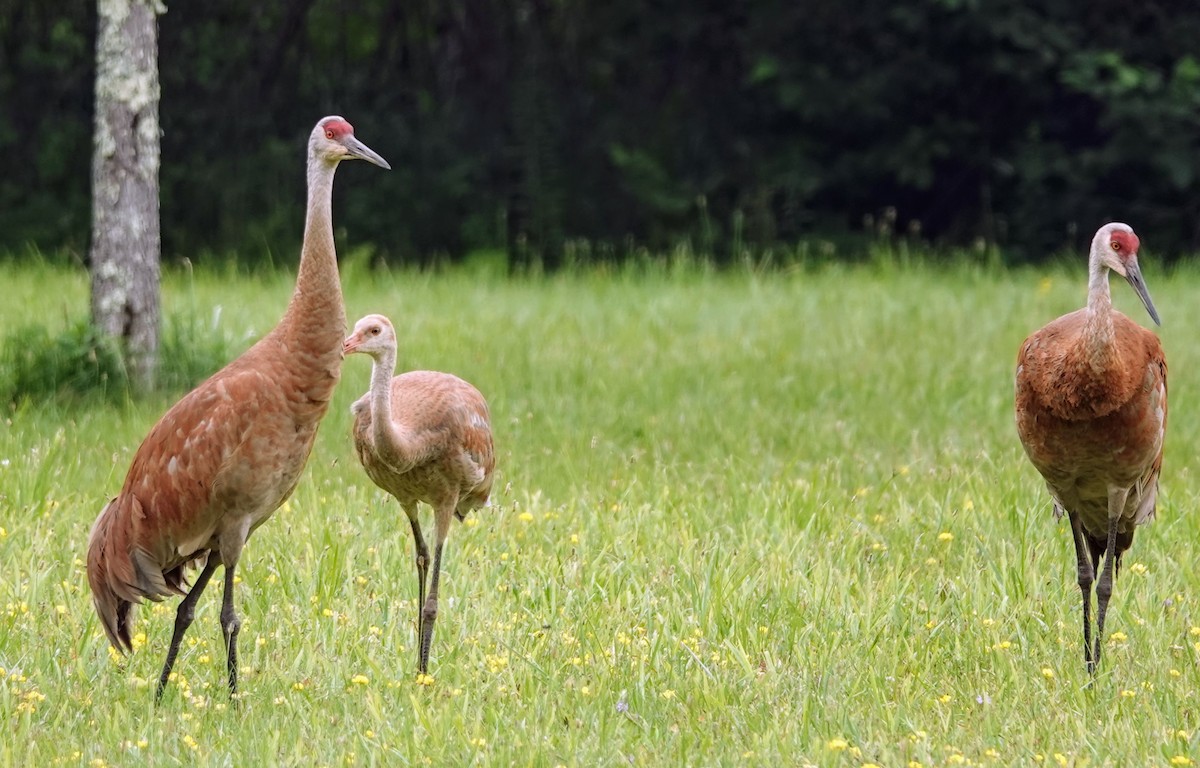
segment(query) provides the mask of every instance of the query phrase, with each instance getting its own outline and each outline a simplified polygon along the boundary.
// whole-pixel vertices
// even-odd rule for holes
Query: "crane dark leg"
[[[418,606],[417,626],[419,669],[423,674],[426,670],[421,662],[420,642],[423,635],[423,609],[426,599],[426,586],[428,578],[428,568],[429,562],[427,546],[422,533],[419,521],[417,506],[404,506],[411,525],[414,539],[415,553],[415,558],[418,580]]]
[[[237,690],[237,640],[241,625],[240,619],[235,612],[233,600],[234,596],[234,585],[235,563],[226,564],[224,590],[221,614],[220,619],[227,652],[228,683],[231,699]]]
[[[167,682],[178,654],[183,635],[194,619],[195,606],[221,560],[216,554],[209,552],[206,564],[188,593],[179,604],[167,657],[161,673],[155,697],[156,703],[161,700]]]
[[[428,594],[422,612],[422,616],[419,671],[427,675],[428,661],[434,625],[437,619],[440,572],[444,545],[448,532],[451,514],[455,508],[452,504],[449,508],[439,507],[436,511],[437,538],[433,564],[433,570]]]
[[[1090,675],[1095,673],[1095,661],[1092,656],[1091,639],[1091,617],[1090,613],[1091,597],[1091,589],[1094,582],[1095,573],[1092,560],[1089,555],[1080,519],[1076,513],[1070,511],[1069,516],[1077,562],[1077,578],[1082,597],[1083,634],[1085,663]]]
[[[1118,491],[1110,491],[1109,498],[1108,534],[1106,543],[1103,568],[1096,586],[1097,602],[1097,630],[1095,642],[1094,663],[1098,665],[1100,659],[1104,627],[1109,600],[1112,594],[1116,563],[1120,555],[1118,548],[1118,525],[1128,494],[1127,489]]]

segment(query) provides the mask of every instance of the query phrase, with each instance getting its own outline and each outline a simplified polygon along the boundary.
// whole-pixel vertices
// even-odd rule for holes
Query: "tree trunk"
[[[152,387],[157,360],[159,328],[160,231],[158,182],[159,164],[159,85],[157,59],[157,14],[164,10],[157,0],[97,0],[98,15],[93,172],[93,209],[90,257],[92,286],[92,322],[102,332],[121,340],[133,385],[145,390]]]

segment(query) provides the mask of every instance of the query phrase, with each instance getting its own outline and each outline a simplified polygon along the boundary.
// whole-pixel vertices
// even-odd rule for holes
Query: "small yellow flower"
[[[938,560],[932,557],[926,558],[925,565],[928,566],[933,566],[938,564]]]
[[[576,545],[580,543],[580,538],[578,534],[572,533],[569,538],[570,544]]]
[[[1120,693],[1121,698],[1132,698],[1136,696],[1136,692],[1132,690],[1128,689],[1123,689]]]
[[[1182,673],[1177,669],[1173,668],[1169,670],[1169,674],[1173,677],[1180,677]]]
[[[1196,626],[1192,626],[1189,630],[1189,634],[1193,636],[1200,636],[1200,627]]]
[[[1054,679],[1055,675],[1054,670],[1049,667],[1043,667],[1041,670],[1041,674],[1048,680]]]
[[[208,664],[212,661],[210,655],[206,654],[202,654],[197,659],[198,663],[203,664]]]
[[[840,738],[835,738],[827,741],[826,745],[827,749],[837,752],[843,751],[847,749],[849,745],[848,742]]]
[[[967,761],[965,757],[962,753],[956,752],[947,757],[947,763],[952,764],[959,765],[963,764]]]
[[[1175,755],[1170,760],[1171,765],[1178,766],[1190,766],[1194,764],[1193,760],[1185,755]]]
[[[676,692],[672,689],[666,689],[661,692],[660,695],[663,699],[669,700],[675,698]]]
[[[143,749],[147,748],[149,744],[148,739],[142,738],[136,742],[138,748]]]
[[[1129,571],[1136,574],[1143,575],[1148,572],[1148,567],[1144,564],[1139,562],[1131,564],[1128,568]]]
[[[996,759],[1000,757],[999,751],[994,748],[989,748],[984,752],[984,756],[990,759]]]
[[[526,523],[534,521],[534,515],[527,511],[521,513],[518,517],[518,519]]]
[[[1126,642],[1128,638],[1126,634],[1120,631],[1115,631],[1110,636],[1110,641],[1114,643],[1122,643]]]
[[[589,685],[583,685],[580,689],[580,694],[584,696],[590,696],[591,691]]]
[[[433,685],[435,681],[434,677],[425,673],[420,673],[417,675],[416,682],[418,685],[427,687]]]
[[[947,531],[942,531],[938,536],[938,540],[942,542],[950,542],[954,540],[954,536],[951,532]]]
[[[369,677],[365,675],[361,674],[357,674],[351,678],[350,682],[355,685],[363,685],[361,686],[369,685],[370,681]]]
[[[966,496],[963,501],[962,508],[965,511],[973,511],[975,506],[970,496]]]
[[[183,742],[190,748],[194,750],[199,750],[199,744],[190,734],[186,734],[183,738]]]
[[[860,487],[855,490],[853,494],[855,498],[860,498],[864,497],[870,493],[870,489],[866,487]]]
[[[915,760],[912,760],[907,763],[907,768],[923,768],[923,766],[920,762]]]
[[[943,704],[949,703],[953,698],[952,694],[946,693],[938,697],[938,701]]]
[[[304,682],[300,681],[296,681],[298,682],[293,683],[292,689],[296,691],[303,691],[305,687]]]
[[[65,615],[67,612],[67,607],[63,604],[58,604],[55,606],[55,610],[58,615]]]
[[[1061,766],[1066,766],[1068,763],[1068,758],[1061,753],[1054,753],[1054,758],[1057,763]]]

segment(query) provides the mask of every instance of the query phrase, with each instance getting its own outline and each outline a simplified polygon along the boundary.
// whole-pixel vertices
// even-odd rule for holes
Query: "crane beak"
[[[1135,291],[1141,300],[1145,308],[1157,326],[1162,324],[1152,301],[1137,262],[1131,259],[1125,266],[1125,278]]]
[[[350,336],[344,340],[343,347],[343,354],[348,355],[354,353],[358,348],[360,343],[356,336]]]
[[[342,140],[342,144],[346,148],[348,157],[352,158],[365,160],[390,171],[391,165],[379,155],[364,144],[352,135],[348,135]]]

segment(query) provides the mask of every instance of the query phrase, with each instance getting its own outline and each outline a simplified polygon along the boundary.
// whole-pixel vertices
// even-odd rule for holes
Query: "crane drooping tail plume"
[[[282,320],[270,333],[175,404],[150,431],[135,454],[119,495],[104,507],[90,534],[87,565],[95,606],[110,642],[119,650],[130,650],[131,605],[182,593],[166,660],[158,683],[157,696],[161,697],[174,665],[184,633],[193,620],[195,605],[219,564],[224,566],[224,592],[220,617],[226,648],[230,694],[237,690],[237,640],[241,622],[234,609],[234,572],[247,538],[291,495],[310,454],[319,424],[326,412],[341,370],[345,315],[333,238],[331,204],[333,178],[340,160],[359,158],[388,169],[386,161],[355,138],[351,125],[339,116],[328,116],[317,123],[308,141],[308,205],[302,252],[295,290]],[[183,577],[186,567],[203,562],[203,568],[189,590]]]
[[[1045,480],[1057,516],[1068,515],[1075,549],[1078,581],[1083,601],[1084,658],[1089,672],[1094,674],[1100,657],[1107,611],[1122,554],[1130,547],[1136,526],[1154,517],[1167,416],[1167,369],[1159,337],[1112,308],[1108,275],[1111,270],[1128,280],[1156,324],[1160,321],[1143,280],[1137,258],[1140,241],[1129,226],[1115,222],[1102,227],[1093,239],[1089,265],[1088,306],[1056,319],[1026,339],[1019,352],[1016,373],[1015,416],[1020,439],[1029,458]],[[1091,635],[1091,591],[1094,583],[1097,600],[1097,619],[1094,646]]]

